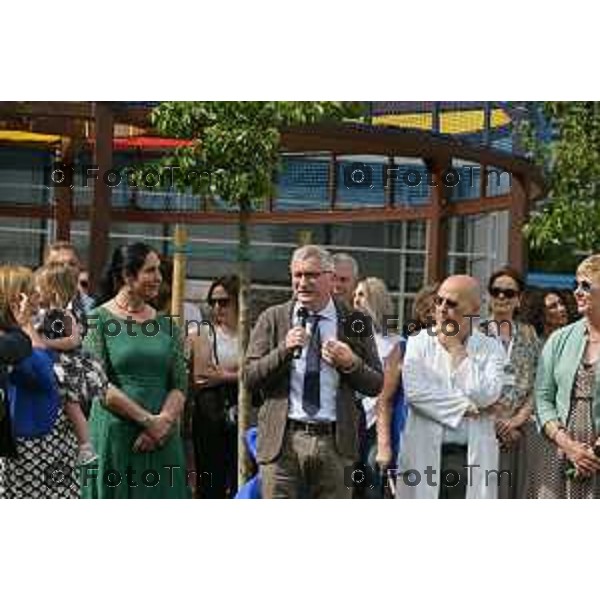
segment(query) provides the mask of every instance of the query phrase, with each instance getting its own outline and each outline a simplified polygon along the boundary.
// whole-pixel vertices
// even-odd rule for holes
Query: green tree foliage
[[[547,183],[547,201],[532,214],[525,230],[531,248],[538,256],[557,255],[557,249],[570,250],[569,255],[599,251],[600,244],[600,102],[544,102],[532,104],[534,109],[528,120],[522,124],[520,132],[526,148],[531,152],[532,157],[544,170]]]
[[[248,201],[253,207],[271,196],[275,170],[279,164],[280,134],[282,129],[300,125],[313,124],[325,121],[339,121],[344,118],[359,116],[362,107],[358,103],[328,102],[245,102],[206,101],[202,102],[164,102],[153,111],[152,120],[155,127],[162,135],[196,141],[192,146],[178,148],[176,152],[166,160],[165,164],[179,168],[173,171],[182,175],[178,182],[181,189],[190,186],[193,192],[206,196],[219,197],[230,205],[238,206],[241,200]],[[193,173],[194,177],[183,178],[186,173]]]
[[[340,121],[347,118],[358,118],[365,108],[358,103],[324,101],[320,102],[247,102],[203,101],[198,102],[166,102],[159,105],[152,114],[152,124],[161,135],[194,141],[191,145],[180,147],[163,161],[163,166],[169,166],[175,175],[175,186],[182,190],[190,191],[206,198],[219,198],[231,207],[239,209],[238,258],[238,272],[240,279],[239,317],[240,349],[246,348],[249,332],[250,251],[251,243],[248,222],[251,212],[272,195],[275,177],[280,161],[280,139],[282,130],[296,126]],[[250,424],[251,409],[250,397],[244,386],[240,385],[238,421],[239,475],[240,484],[246,481],[250,472],[243,435]],[[243,380],[244,368],[242,363],[240,376]]]

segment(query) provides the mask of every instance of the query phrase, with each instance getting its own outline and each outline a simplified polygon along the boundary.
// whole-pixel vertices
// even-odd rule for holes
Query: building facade
[[[389,285],[400,317],[409,317],[415,293],[427,282],[451,273],[468,272],[485,281],[492,271],[511,260],[511,246],[521,213],[513,211],[515,177],[523,191],[525,205],[537,192],[530,192],[529,167],[516,148],[514,128],[524,107],[505,103],[407,102],[369,103],[369,124],[339,133],[310,133],[324,140],[321,149],[297,136],[284,146],[274,196],[258,209],[251,223],[253,287],[266,303],[289,295],[289,257],[298,243],[319,243],[333,251],[351,252],[360,265],[361,275],[381,277]],[[236,211],[216,199],[197,198],[153,185],[138,187],[124,177],[110,188],[111,219],[108,234],[108,254],[119,244],[139,240],[147,241],[166,255],[172,254],[176,214],[184,215],[188,237],[188,297],[201,299],[208,281],[218,275],[235,271],[237,255]],[[60,196],[65,193],[53,180],[52,170],[62,156],[55,139],[20,142],[4,139],[0,130],[0,249],[3,261],[34,265],[40,264],[44,245],[65,234],[65,218],[60,211]],[[94,151],[86,137],[69,156],[75,167],[69,198],[67,233],[85,261],[90,261],[98,240],[90,226],[96,183],[86,167],[95,163]],[[111,158],[115,170],[144,169],[147,157],[142,147],[115,148]]]

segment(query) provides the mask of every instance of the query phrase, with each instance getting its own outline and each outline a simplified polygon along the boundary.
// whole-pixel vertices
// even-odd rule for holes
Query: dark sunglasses
[[[455,309],[459,306],[458,302],[439,295],[437,295],[434,300],[435,305],[438,306],[442,306],[445,302],[447,307],[450,309]]]
[[[499,298],[503,294],[506,299],[513,299],[518,296],[519,292],[516,290],[497,287],[492,287],[490,290],[490,295],[495,298]]]
[[[584,293],[588,294],[592,292],[593,288],[594,289],[592,284],[588,281],[583,280],[585,281],[575,281],[573,285],[573,291],[576,292],[580,290]]]
[[[80,284],[78,285],[85,289],[87,289],[89,286],[89,281],[87,280],[80,280],[78,283]]]
[[[208,300],[208,305],[212,308],[218,305],[225,308],[229,306],[231,302],[230,298],[212,298]]]

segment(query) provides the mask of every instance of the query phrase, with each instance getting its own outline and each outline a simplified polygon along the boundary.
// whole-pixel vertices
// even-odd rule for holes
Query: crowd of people
[[[38,270],[9,265],[0,267],[0,497],[5,498],[484,498],[600,498],[600,392],[595,380],[600,353],[600,255],[591,255],[578,266],[574,292],[527,290],[522,274],[507,266],[490,275],[485,296],[476,278],[460,273],[422,289],[415,298],[412,319],[400,328],[385,281],[360,274],[356,260],[347,253],[334,254],[310,244],[296,249],[290,259],[291,299],[262,311],[253,327],[247,347],[241,349],[238,328],[239,278],[227,274],[211,282],[203,310],[187,302],[181,320],[170,314],[171,264],[154,249],[142,242],[117,247],[95,297],[88,295],[89,280],[74,247],[66,241],[50,245]],[[253,426],[247,437],[257,464],[250,495],[237,487],[239,374],[252,396]]]

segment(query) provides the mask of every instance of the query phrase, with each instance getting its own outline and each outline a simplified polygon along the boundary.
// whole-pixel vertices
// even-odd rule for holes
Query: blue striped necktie
[[[320,408],[320,382],[321,360],[321,340],[319,324],[320,315],[312,315],[307,319],[312,325],[311,332],[306,355],[306,361],[303,390],[303,409],[308,415],[312,417],[317,414]]]

